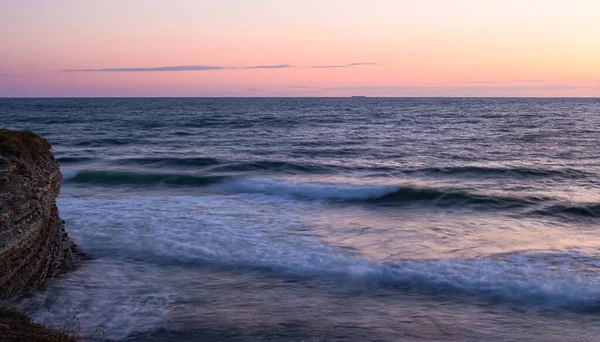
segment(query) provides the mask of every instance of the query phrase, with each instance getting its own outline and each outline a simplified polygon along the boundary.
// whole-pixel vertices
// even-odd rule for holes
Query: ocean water
[[[0,127],[31,130],[49,138],[66,180],[57,204],[71,237],[90,257],[77,269],[14,301],[48,326],[80,324],[83,335],[123,341],[600,341],[600,99],[404,99],[382,98],[350,99],[197,99],[0,99]]]

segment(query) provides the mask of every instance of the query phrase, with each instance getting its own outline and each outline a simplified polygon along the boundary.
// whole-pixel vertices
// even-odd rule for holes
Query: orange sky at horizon
[[[596,24],[600,2],[589,0],[558,1],[554,0],[461,0],[449,1],[435,0],[315,1],[238,0],[208,1],[74,1],[0,0],[0,97],[41,96],[346,96],[359,94],[378,96],[600,96],[600,25]],[[205,67],[212,70],[194,70]]]

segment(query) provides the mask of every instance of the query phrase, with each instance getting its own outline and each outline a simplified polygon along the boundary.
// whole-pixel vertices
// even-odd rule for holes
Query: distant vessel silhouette
[[[363,95],[354,95],[356,96],[351,96],[352,99],[362,99],[367,97]]]

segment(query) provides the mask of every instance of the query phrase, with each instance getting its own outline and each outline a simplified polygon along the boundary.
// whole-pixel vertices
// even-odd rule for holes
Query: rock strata
[[[31,132],[25,131],[13,131],[0,129],[0,299],[17,295],[32,286],[66,271],[74,266],[78,256],[76,247],[69,239],[64,227],[64,222],[60,219],[55,201],[62,183],[62,176],[58,165],[50,150],[51,146],[48,141]]]

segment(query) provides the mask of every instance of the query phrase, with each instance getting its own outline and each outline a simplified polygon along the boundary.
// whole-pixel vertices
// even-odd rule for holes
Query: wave
[[[485,195],[465,192],[456,190],[446,189],[408,188],[400,188],[395,191],[375,199],[375,201],[381,204],[389,204],[411,202],[432,202],[440,206],[461,205],[474,205],[487,206],[505,209],[523,207],[546,201],[551,201],[552,199],[548,197],[514,197]]]
[[[598,266],[595,258],[576,253],[515,253],[470,259],[404,260],[396,261],[380,265],[366,273],[367,277],[384,285],[410,289],[415,291],[453,294],[481,297],[494,301],[507,302],[523,305],[535,305],[583,310],[598,310],[600,306],[600,282],[593,271]]]
[[[210,172],[247,172],[264,171],[290,173],[303,173],[307,174],[316,173],[325,173],[333,171],[334,167],[315,164],[285,162],[281,161],[266,161],[244,162],[230,162],[213,158],[130,158],[126,159],[119,159],[112,162],[121,165],[135,165],[159,167],[207,167]]]
[[[89,184],[100,186],[171,186],[192,188],[207,187],[224,193],[241,194],[260,194],[309,200],[323,200],[389,206],[426,205],[441,207],[466,206],[477,209],[494,209],[498,210],[517,209],[519,214],[541,216],[593,218],[600,218],[600,204],[586,204],[560,203],[558,199],[541,196],[516,196],[475,193],[457,189],[404,186],[298,182],[279,179],[270,179],[257,177],[160,173],[151,173],[124,171],[67,170],[62,173],[66,183]]]
[[[538,215],[547,216],[570,217],[576,216],[586,218],[600,218],[600,204],[587,203],[589,204],[583,204],[577,205],[567,204],[553,205],[546,208],[539,209],[534,211],[533,213]]]
[[[283,276],[300,277],[323,277],[339,282],[429,293],[480,297],[496,301],[590,310],[600,308],[600,279],[597,275],[599,255],[591,255],[575,252],[519,252],[476,258],[468,258],[372,260],[316,238],[285,233],[291,229],[301,229],[294,215],[304,213],[313,206],[300,203],[274,202],[267,198],[257,198],[263,209],[257,213],[256,203],[234,202],[222,196],[152,196],[147,197],[108,199],[59,198],[58,204],[71,232],[84,240],[86,249],[93,257],[142,261],[148,263],[194,266],[212,266],[254,269]],[[123,223],[144,221],[144,224],[132,224],[123,230]],[[253,220],[241,218],[262,218]]]
[[[371,286],[423,293],[481,297],[487,300],[514,303],[518,305],[536,305],[587,310],[600,308],[600,279],[597,275],[598,256],[574,252],[520,252],[492,255],[479,258],[468,258],[372,260],[321,240],[293,234],[285,234],[295,223],[294,213],[304,212],[311,207],[292,203],[274,203],[268,199],[258,199],[268,205],[257,215],[255,206],[238,202],[233,213],[228,206],[232,203],[229,199],[217,196],[182,196],[177,198],[163,197],[146,197],[114,199],[91,199],[63,198],[59,200],[59,206],[73,234],[85,237],[87,252],[100,259],[115,258],[139,262],[200,267],[204,266],[246,268],[286,277],[323,278],[347,284]],[[239,220],[240,216],[269,218],[265,220]],[[128,229],[122,229],[123,222],[139,222],[144,224],[131,224]],[[189,210],[208,207],[217,211]],[[282,210],[289,211],[291,215],[281,215]]]
[[[223,191],[237,193],[259,193],[282,196],[295,197],[316,200],[345,200],[358,201],[382,198],[387,194],[397,191],[397,187],[391,186],[336,184],[299,182],[294,182],[261,178],[240,178],[223,183],[220,187]]]
[[[83,170],[81,171],[65,171],[63,174],[64,179],[71,183],[84,183],[98,185],[137,185],[141,186],[166,184],[167,185],[190,186],[205,186],[217,183],[229,178],[225,176],[206,176],[175,174],[147,173],[120,171],[99,171]]]
[[[103,160],[109,164],[114,165],[138,166],[158,168],[186,168],[195,169],[202,168],[212,172],[265,172],[293,174],[340,174],[350,172],[379,172],[394,176],[416,175],[421,176],[460,178],[473,177],[545,178],[581,179],[590,176],[586,172],[570,168],[555,169],[539,168],[517,167],[458,166],[425,167],[417,168],[404,168],[395,166],[375,165],[368,166],[364,165],[342,165],[334,164],[271,160],[245,161],[232,161],[207,157],[144,157],[142,158],[126,158]],[[58,159],[60,163],[67,164],[83,163],[96,159],[80,157],[63,157]]]
[[[453,166],[451,167],[429,167],[413,169],[404,171],[404,173],[412,174],[413,173],[420,173],[432,175],[461,176],[506,176],[520,178],[545,177],[554,177],[558,176],[564,178],[583,178],[589,175],[585,172],[569,168],[561,169],[548,169],[520,167],[496,167],[474,166]]]
[[[256,161],[258,162],[234,163],[229,163],[215,167],[210,171],[219,172],[245,172],[264,171],[288,173],[299,174],[321,174],[334,173],[337,171],[345,170],[347,168],[328,165],[301,163],[297,163],[274,161]]]
[[[398,188],[390,186],[374,186],[295,182],[279,180],[270,180],[265,178],[204,175],[157,173],[150,173],[126,171],[65,170],[62,177],[69,183],[75,183],[113,186],[118,185],[175,185],[192,187],[218,185],[218,189],[231,193],[259,193],[283,196],[291,196],[317,200],[331,199],[336,200],[361,200],[376,199],[393,192]]]
[[[177,170],[179,168],[200,170],[201,169],[212,172],[228,173],[233,172],[237,173],[250,172],[260,172],[264,171],[268,172],[292,174],[318,174],[337,173],[350,170],[351,168],[335,165],[327,165],[307,163],[300,163],[280,161],[256,161],[234,162],[215,158],[193,157],[183,157],[179,158],[167,157],[146,157],[142,158],[126,158],[103,160],[102,161],[111,165],[124,166],[138,166],[156,168],[161,168]],[[56,160],[61,164],[75,164],[79,163],[83,164],[92,161],[100,161],[100,159],[83,157],[61,157]]]
[[[441,207],[460,206],[467,206],[478,209],[492,209],[499,210],[516,209],[518,214],[527,215],[537,215],[574,218],[600,218],[600,204],[581,204],[569,203],[555,204],[561,200],[546,196],[511,196],[507,195],[474,193],[456,189],[401,186],[369,185],[293,182],[260,178],[232,178],[219,184],[220,190],[235,193],[261,193],[270,195],[294,197],[311,200],[323,200],[357,202],[387,206],[426,205]]]
[[[359,202],[390,206],[399,205],[405,205],[417,203],[441,206],[468,205],[503,209],[525,207],[553,200],[548,197],[515,197],[477,194],[453,189],[412,187],[408,186],[364,185],[358,185],[327,183],[290,182],[260,178],[243,178],[230,180],[221,184],[220,189],[230,192],[241,193],[261,193],[282,196],[288,196],[316,200],[325,200]]]
[[[221,161],[217,159],[213,158],[165,158],[157,157],[155,158],[129,158],[119,159],[113,160],[113,163],[121,165],[133,165],[152,166],[156,167],[165,166],[204,166],[217,165],[221,163]]]
[[[129,144],[133,142],[133,140],[128,140],[112,138],[98,138],[100,139],[86,140],[80,141],[73,144],[73,146],[82,147],[97,147],[118,146],[125,145]]]
[[[192,254],[181,255],[159,252],[155,254],[138,251],[129,256],[137,260],[164,265],[180,264],[199,267],[206,266],[232,267],[237,270],[248,269],[290,277],[311,278],[325,278],[349,285],[388,288],[425,294],[475,297],[495,302],[527,306],[533,305],[552,308],[571,309],[577,311],[600,311],[600,281],[596,274],[598,266],[596,257],[583,258],[566,253],[562,254],[540,252],[536,254],[518,253],[507,256],[464,259],[434,259],[430,260],[410,259],[381,262],[371,261],[350,255],[345,256],[313,246],[301,251],[268,250],[273,247],[261,244],[261,248],[268,249],[257,253],[238,246],[236,254],[226,246],[221,245],[222,251],[218,252],[204,245],[186,250]],[[573,268],[569,263],[578,264]]]

